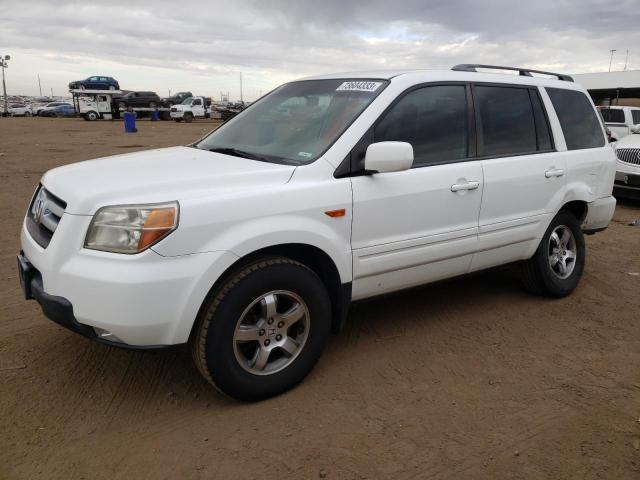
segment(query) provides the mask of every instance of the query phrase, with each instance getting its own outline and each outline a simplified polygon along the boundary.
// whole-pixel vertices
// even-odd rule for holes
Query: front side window
[[[200,149],[276,163],[299,165],[311,163],[329,148],[385,87],[388,82],[384,80],[369,80],[329,79],[325,80],[311,80],[288,83],[270,93],[230,120],[194,146]]]
[[[561,125],[568,150],[584,149],[601,147],[605,145],[605,138],[600,121],[592,104],[585,94],[579,91],[555,88],[546,88]]]
[[[414,150],[414,166],[422,166],[453,161],[467,157],[468,133],[468,115],[465,85],[439,85],[420,88],[405,95],[387,112],[374,129],[374,142],[399,141],[411,143]]]
[[[532,153],[538,151],[538,141],[536,133],[536,123],[532,104],[528,88],[478,85],[474,87],[474,95],[480,121],[478,128],[480,136],[479,151],[479,156],[496,156]]]
[[[196,99],[193,101],[193,105],[201,105],[202,103],[201,99]]]
[[[630,113],[632,113],[632,120],[634,125],[640,124],[640,110],[634,110]]]

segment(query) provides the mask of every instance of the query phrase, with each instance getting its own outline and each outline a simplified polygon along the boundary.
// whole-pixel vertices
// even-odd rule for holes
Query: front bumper
[[[198,311],[212,286],[222,273],[238,258],[229,252],[210,252],[166,258],[151,249],[135,255],[123,255],[82,249],[82,242],[91,217],[64,213],[49,245],[44,249],[34,241],[23,225],[21,236],[22,252],[19,260],[26,296],[36,299],[41,305],[46,316],[60,324],[87,337],[113,344],[107,340],[116,338],[119,346],[131,348],[155,348],[187,342]],[[112,336],[101,337],[106,330]]]
[[[616,173],[614,187],[614,195],[622,197],[636,199],[640,199],[640,173],[631,173],[623,171],[617,171]]]

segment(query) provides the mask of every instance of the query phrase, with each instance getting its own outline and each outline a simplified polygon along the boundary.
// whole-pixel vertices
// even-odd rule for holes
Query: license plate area
[[[34,298],[32,294],[31,287],[31,281],[33,277],[35,269],[25,257],[22,253],[17,256],[18,271],[19,281],[24,295],[26,300]]]

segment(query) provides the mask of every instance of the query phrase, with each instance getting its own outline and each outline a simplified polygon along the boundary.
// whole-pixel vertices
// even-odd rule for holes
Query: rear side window
[[[625,123],[625,116],[623,110],[617,109],[604,108],[600,109],[603,118],[605,122],[612,123]]]
[[[468,115],[465,85],[440,85],[420,88],[405,95],[387,112],[374,129],[374,141],[401,141],[410,143],[414,150],[414,166],[422,166],[459,160],[467,157],[468,133]]]
[[[568,150],[584,149],[601,147],[605,145],[605,139],[601,124],[591,103],[585,94],[579,91],[554,88],[546,88],[560,122],[567,146]]]
[[[480,121],[478,127],[480,135],[479,156],[495,156],[531,153],[538,151],[538,142],[535,117],[533,107],[528,88],[475,85],[474,90],[474,95]],[[550,148],[548,140],[546,149]],[[544,127],[541,121],[540,128]],[[546,137],[548,138],[548,127]],[[544,126],[546,129],[546,119]]]
[[[640,110],[634,110],[630,113],[632,113],[632,120],[634,125],[639,124],[640,124]]]

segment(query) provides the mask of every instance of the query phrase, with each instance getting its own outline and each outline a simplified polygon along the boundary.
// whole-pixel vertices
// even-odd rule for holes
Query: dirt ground
[[[640,228],[626,225],[640,216],[640,203],[618,206],[611,228],[587,239],[588,259],[579,289],[567,299],[552,300],[531,296],[522,290],[513,269],[509,268],[413,290],[354,305],[345,332],[332,338],[323,358],[303,384],[283,396],[255,404],[238,403],[219,394],[198,375],[187,352],[129,352],[94,343],[45,319],[36,303],[22,300],[15,267],[21,221],[30,197],[43,172],[58,165],[127,151],[189,143],[210,130],[214,123],[139,122],[139,133],[125,136],[121,123],[41,118],[0,120],[0,213],[5,225],[0,231],[0,479],[211,479],[279,478],[378,479],[639,479],[640,467]]]

